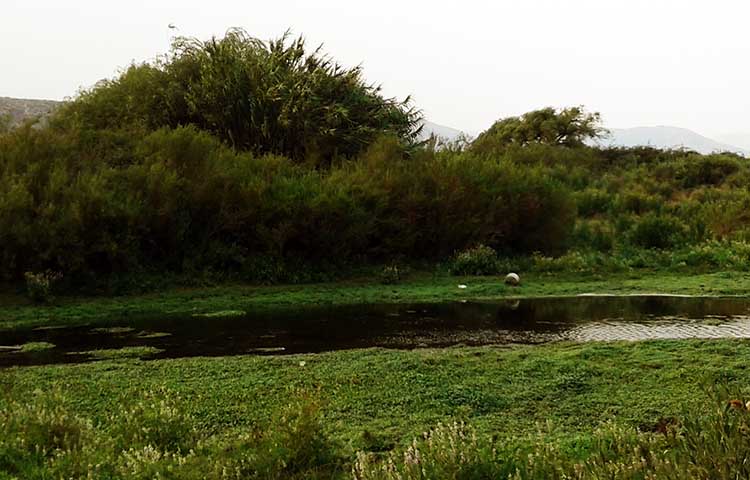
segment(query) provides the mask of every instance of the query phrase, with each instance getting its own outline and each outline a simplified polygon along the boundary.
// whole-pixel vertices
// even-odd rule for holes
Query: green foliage
[[[316,403],[303,397],[295,401],[276,418],[269,429],[227,436],[208,437],[195,428],[193,418],[184,412],[184,404],[166,389],[146,393],[131,406],[111,413],[103,424],[97,425],[70,412],[66,398],[57,393],[49,395],[39,392],[22,403],[11,401],[0,413],[0,478],[44,479],[49,478],[93,478],[134,479],[173,478],[177,479],[328,478],[341,469],[341,459],[338,455],[339,448],[324,435]]]
[[[589,249],[602,252],[610,252],[613,248],[615,244],[615,239],[613,229],[607,222],[594,220],[589,221],[579,220],[575,228],[573,235],[573,242],[582,249]]]
[[[480,244],[458,253],[457,253],[451,265],[450,270],[453,275],[494,275],[499,273],[498,268],[497,253],[493,248]]]
[[[26,284],[26,288],[27,294],[31,300],[37,303],[48,303],[53,300],[52,291],[55,283],[59,281],[62,277],[61,273],[52,271],[48,271],[39,273],[27,272],[24,273],[24,277]]]
[[[627,192],[617,197],[615,201],[615,208],[622,212],[638,214],[642,214],[654,211],[659,209],[663,203],[663,200],[654,195],[651,195],[637,190]]]
[[[117,78],[100,84],[57,111],[47,125],[27,125],[0,134],[0,280],[21,283],[26,272],[64,271],[65,287],[116,293],[151,290],[171,278],[189,278],[193,285],[235,281],[269,284],[327,281],[360,265],[381,265],[392,260],[436,264],[474,245],[486,245],[513,264],[547,271],[567,264],[576,271],[618,270],[650,266],[710,268],[714,265],[743,265],[719,252],[714,242],[750,241],[750,165],[734,154],[709,155],[644,148],[596,149],[582,143],[602,132],[598,116],[580,108],[540,110],[496,123],[469,147],[420,146],[413,143],[417,114],[405,104],[382,98],[377,88],[364,85],[359,68],[345,70],[317,51],[307,54],[302,40],[261,42],[240,31],[230,31],[224,38],[207,41],[176,39],[171,55],[151,64],[133,65]],[[464,274],[500,272],[498,265],[472,265],[468,259],[456,259],[453,270]],[[42,281],[29,283],[29,293],[40,300],[49,296]],[[393,271],[383,278],[393,282]]]
[[[662,419],[655,427],[653,433],[643,433],[610,424],[596,431],[589,447],[581,459],[563,450],[560,445],[542,435],[531,445],[519,448],[511,439],[505,444],[478,437],[473,430],[460,423],[440,425],[412,443],[404,452],[392,453],[384,462],[360,452],[353,468],[354,478],[358,480],[407,480],[429,478],[464,480],[495,478],[530,479],[545,478],[590,480],[604,478],[631,479],[654,478],[695,479],[723,479],[746,478],[750,475],[750,466],[742,460],[750,456],[750,414],[743,399],[723,396],[712,412],[709,407],[706,415],[688,414],[681,423],[674,419]]]
[[[232,147],[260,154],[273,153],[287,156],[299,162],[329,164],[333,158],[357,156],[380,135],[393,134],[409,146],[414,143],[419,133],[420,114],[405,101],[383,98],[380,88],[365,83],[360,66],[349,69],[342,67],[317,50],[308,53],[303,38],[288,41],[288,36],[267,43],[252,37],[242,30],[233,28],[222,38],[213,38],[207,41],[181,37],[174,40],[170,54],[154,64],[133,65],[117,79],[103,82],[84,93],[58,115],[60,122],[75,121],[87,129],[102,130],[133,129],[137,131],[191,125],[210,132]]]
[[[210,479],[221,478],[350,478],[357,450],[379,451],[366,457],[377,474],[390,456],[399,469],[413,437],[426,467],[467,476],[473,467],[541,472],[535,478],[549,478],[550,467],[559,467],[572,478],[580,464],[591,478],[619,478],[611,472],[640,458],[655,460],[642,468],[650,468],[666,459],[689,470],[656,478],[725,478],[717,468],[733,465],[727,460],[749,448],[746,405],[750,344],[742,340],[691,340],[680,341],[559,343],[536,346],[399,350],[368,349],[299,356],[240,356],[217,358],[187,358],[155,361],[121,360],[0,370],[0,458],[12,460],[0,469],[0,478],[142,478]],[[139,429],[168,431],[190,449],[176,453],[173,441],[147,440],[135,434],[138,444],[124,445],[119,432],[135,432]],[[732,382],[729,391],[718,390],[710,403],[698,385],[726,382]],[[723,275],[712,275],[696,280],[675,275],[674,284],[721,282]],[[162,399],[176,410],[159,423]],[[424,439],[421,433],[442,422],[441,432]],[[70,439],[59,443],[48,432],[76,432],[57,436]],[[487,281],[485,293],[498,290],[497,280]],[[44,456],[30,444],[51,445]],[[180,429],[175,419],[183,417],[191,428]],[[668,277],[650,278],[651,285],[662,285]],[[723,280],[734,285],[747,274]],[[314,396],[294,394],[298,391],[314,391]],[[454,423],[460,417],[471,428]],[[677,432],[676,438],[665,437],[665,432]],[[579,291],[592,283],[583,281]],[[131,413],[126,426],[119,425]]]
[[[508,478],[512,470],[499,468],[494,458],[494,451],[491,444],[484,439],[479,440],[474,432],[462,423],[457,422],[447,425],[440,424],[425,434],[424,439],[415,439],[409,447],[400,455],[391,454],[384,463],[373,462],[372,457],[360,452],[353,467],[353,476],[355,480],[384,480],[433,478],[463,480],[493,478]]]
[[[636,222],[631,232],[631,240],[635,245],[646,248],[665,249],[677,246],[683,243],[686,234],[684,226],[677,218],[670,216],[654,214],[650,214],[643,217]]]
[[[233,473],[230,478],[244,479],[289,478],[331,478],[332,473],[341,469],[342,461],[337,452],[338,447],[324,434],[318,404],[310,398],[302,397],[285,408],[281,415],[273,420],[273,428],[263,432],[243,437],[231,445],[231,454],[222,469]]]
[[[510,117],[497,121],[486,131],[481,134],[471,145],[471,149],[479,153],[491,153],[512,145],[524,146],[529,144],[538,143],[548,145],[572,147],[582,147],[586,139],[599,138],[605,131],[601,126],[601,119],[599,113],[588,113],[581,107],[574,107],[558,110],[551,107],[526,113],[519,117]]]
[[[593,188],[588,188],[584,190],[576,193],[575,198],[578,209],[578,214],[583,217],[592,217],[598,215],[606,214],[611,207],[613,198],[611,194],[605,191]]]
[[[70,284],[94,283],[101,277],[125,272],[159,270],[178,273],[212,271],[236,278],[265,283],[315,280],[314,271],[331,262],[330,271],[356,259],[377,262],[385,258],[437,259],[476,242],[485,242],[509,252],[561,251],[572,229],[574,206],[567,191],[540,168],[522,168],[506,161],[487,161],[472,155],[425,152],[406,157],[398,140],[389,136],[373,144],[361,157],[323,171],[312,170],[275,155],[259,157],[230,150],[210,134],[191,127],[158,130],[146,136],[128,139],[128,148],[103,146],[104,152],[89,152],[78,138],[59,134],[53,129],[18,131],[0,139],[0,176],[7,180],[0,185],[0,275],[13,280],[26,271],[63,270]],[[114,148],[118,160],[112,164],[98,159]],[[127,151],[127,162],[118,156]]]
[[[404,270],[395,264],[390,264],[392,265],[387,265],[381,270],[380,275],[380,280],[382,284],[387,285],[392,285],[397,284],[401,281],[402,277],[402,271]]]
[[[115,443],[115,448],[123,450],[153,447],[163,452],[186,453],[193,448],[198,437],[195,421],[191,416],[184,413],[179,407],[180,399],[165,388],[157,390],[144,392],[142,396],[136,399],[124,400],[120,410],[110,413],[107,423],[110,427],[109,432]]]
[[[726,270],[747,271],[750,267],[750,244],[745,241],[738,241],[726,242],[712,241],[704,244],[693,246],[674,252],[673,256],[672,265],[677,266],[684,265],[690,267],[697,267],[707,269],[719,269]]]
[[[740,159],[733,155],[725,154],[721,155],[692,156],[687,159],[678,174],[679,177],[686,188],[692,188],[703,185],[718,185],[725,181],[729,176],[740,170]]]
[[[62,404],[60,392],[53,392],[47,396],[38,390],[33,397],[22,401],[9,401],[0,412],[0,472],[21,478],[30,478],[33,466],[43,467],[46,462],[52,461],[61,456],[72,456],[80,453],[84,443],[90,439],[92,427],[90,422],[66,410]]]

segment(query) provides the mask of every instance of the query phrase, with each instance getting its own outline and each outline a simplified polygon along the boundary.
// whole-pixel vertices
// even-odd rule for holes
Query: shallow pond
[[[284,354],[317,352],[367,347],[412,348],[520,343],[531,344],[565,340],[578,341],[601,341],[690,338],[750,338],[750,300],[742,298],[709,298],[658,296],[580,296],[463,303],[366,305],[327,307],[306,307],[298,311],[272,314],[255,314],[235,311],[125,320],[101,326],[45,327],[30,330],[0,331],[0,366],[80,362],[114,357],[167,358],[201,356]]]

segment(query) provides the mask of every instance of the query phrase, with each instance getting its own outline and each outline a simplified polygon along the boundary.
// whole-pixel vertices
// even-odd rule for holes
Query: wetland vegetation
[[[708,296],[746,296],[750,290],[750,164],[738,154],[593,147],[590,141],[602,132],[599,116],[582,108],[544,109],[500,120],[475,140],[448,144],[419,140],[421,114],[410,101],[385,98],[378,87],[365,82],[361,68],[349,68],[289,37],[264,43],[237,29],[210,41],[177,38],[168,56],[133,66],[81,93],[44,120],[0,131],[0,355],[46,356],[56,351],[56,344],[18,333],[63,327],[99,343],[70,353],[67,364],[0,367],[0,479],[95,478],[456,478],[748,478],[750,416],[748,412],[750,343],[739,339],[475,346],[405,350],[363,348],[314,354],[199,356],[159,359],[170,331],[142,327],[153,319],[213,327],[233,322],[235,327],[256,317],[285,318],[306,307],[341,309],[379,305],[440,304],[585,294],[669,293]],[[511,270],[522,274],[519,287],[502,285],[502,276]],[[105,338],[132,336],[141,343],[106,343]]]

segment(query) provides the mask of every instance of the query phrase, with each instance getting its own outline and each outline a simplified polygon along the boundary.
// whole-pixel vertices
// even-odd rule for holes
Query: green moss
[[[149,357],[164,351],[155,347],[141,346],[137,347],[126,347],[118,349],[102,349],[90,351],[80,352],[98,359],[112,359],[135,358],[140,358]]]
[[[46,342],[30,342],[25,344],[20,347],[20,351],[27,353],[45,351],[56,347],[54,344]]]
[[[240,310],[223,310],[221,311],[212,312],[206,313],[201,313],[193,314],[194,317],[212,318],[231,317],[244,316],[247,312]]]

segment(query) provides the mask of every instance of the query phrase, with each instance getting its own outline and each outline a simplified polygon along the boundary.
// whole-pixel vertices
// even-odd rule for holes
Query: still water
[[[356,348],[379,347],[404,349],[464,345],[534,344],[555,341],[602,341],[691,338],[750,338],[750,301],[743,298],[707,298],[662,296],[590,297],[581,296],[464,303],[360,305],[329,307],[306,307],[298,311],[270,314],[228,312],[205,316],[171,316],[109,322],[105,328],[92,325],[67,328],[42,328],[30,330],[0,331],[0,366],[82,362],[102,358],[95,351],[129,349],[142,358],[169,358],[197,356],[252,355],[307,353]],[[47,342],[49,348],[38,352],[25,352],[18,347],[31,342]]]

